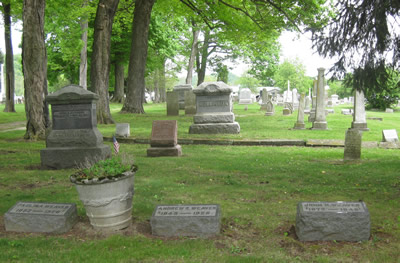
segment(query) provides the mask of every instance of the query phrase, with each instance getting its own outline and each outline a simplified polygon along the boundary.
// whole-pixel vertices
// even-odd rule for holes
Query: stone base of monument
[[[206,238],[220,234],[220,228],[221,214],[219,205],[159,205],[154,211],[150,221],[153,235],[158,236],[172,237],[189,236]]]
[[[290,109],[288,108],[284,108],[283,111],[283,115],[288,116],[286,115],[291,115],[292,113]]]
[[[111,148],[107,145],[102,145],[98,147],[82,148],[72,147],[48,148],[40,150],[41,161],[41,165],[43,168],[58,169],[76,168],[78,166],[85,163],[91,164],[111,157]]]
[[[172,156],[181,156],[182,154],[182,150],[180,145],[177,145],[173,147],[152,147],[147,149],[147,156],[149,157],[153,157]]]
[[[355,242],[368,240],[370,236],[370,217],[369,212],[364,202],[300,202],[297,207],[296,226],[296,233],[300,241],[327,241],[331,240],[342,241],[348,241]]]
[[[294,129],[305,129],[305,123],[295,123],[293,130]]]
[[[315,111],[310,111],[310,115],[308,117],[308,122],[314,122],[315,120]]]
[[[238,104],[240,105],[243,104],[252,104],[253,103],[252,99],[240,99]]]
[[[356,122],[352,122],[351,127],[353,129],[355,129],[363,131],[369,131],[369,128],[367,127],[367,123]]]
[[[320,122],[314,121],[313,124],[312,128],[310,129],[315,130],[325,130],[329,129],[327,127],[327,122]]]
[[[240,127],[238,123],[236,122],[232,122],[234,123],[218,123],[198,124],[192,124],[189,129],[189,134],[218,134],[222,133],[231,134],[236,134],[240,133]]]
[[[273,116],[274,114],[274,112],[267,112],[266,111],[265,116]]]
[[[4,216],[4,222],[6,231],[23,232],[59,233],[64,233],[69,231],[74,226],[77,221],[77,212],[76,205],[72,203],[49,203],[27,202],[19,202],[11,208]]]
[[[233,113],[214,113],[212,114],[198,114],[193,117],[194,123],[197,124],[217,123],[234,123],[235,117]]]

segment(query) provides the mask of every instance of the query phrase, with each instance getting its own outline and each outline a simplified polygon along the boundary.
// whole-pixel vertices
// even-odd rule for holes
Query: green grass
[[[182,145],[183,156],[179,158],[168,157],[154,158],[146,157],[146,150],[150,145],[136,144],[121,144],[121,151],[134,156],[139,169],[135,177],[135,194],[133,202],[133,227],[124,233],[110,236],[103,236],[91,230],[82,204],[73,185],[69,181],[69,176],[74,170],[39,170],[40,158],[39,151],[45,147],[45,142],[26,142],[21,139],[24,131],[0,132],[0,215],[4,213],[18,201],[63,202],[77,203],[80,220],[73,230],[63,235],[16,233],[4,232],[3,220],[0,216],[0,262],[400,262],[400,150],[374,149],[362,149],[362,161],[358,163],[342,163],[343,148],[273,147]],[[174,118],[165,116],[165,105],[145,105],[146,115],[119,114],[120,105],[112,104],[112,111],[116,122],[130,122],[133,137],[150,138],[152,120],[165,119],[177,119],[179,126],[179,138],[252,139],[344,139],[344,132],[351,124],[351,116],[340,115],[340,108],[335,108],[336,114],[327,116],[329,131],[289,130],[294,124],[296,116],[283,117],[279,109],[274,116],[265,118],[256,105],[251,105],[245,112],[242,105],[235,105],[235,113],[241,126],[241,135],[189,135],[187,131],[192,121],[190,117],[179,116]],[[295,223],[296,206],[299,201],[365,201],[372,217],[371,240],[359,243],[341,242],[300,242],[294,238],[291,228]],[[222,231],[218,237],[207,239],[180,238],[168,239],[154,237],[150,235],[149,219],[157,204],[200,204],[219,203],[222,210]],[[398,128],[399,113],[389,114],[368,111],[366,116],[383,117],[383,122],[367,121],[371,131],[363,134],[363,140],[381,141],[381,129]],[[23,121],[23,115],[0,112],[1,123],[6,115],[12,122]],[[111,135],[115,129],[114,125],[100,125],[101,133]],[[22,105],[17,105],[17,111],[23,111]]]

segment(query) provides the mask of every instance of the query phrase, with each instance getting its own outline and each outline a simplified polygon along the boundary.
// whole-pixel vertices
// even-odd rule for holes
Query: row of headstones
[[[297,236],[300,241],[348,241],[355,242],[369,240],[371,224],[369,212],[364,202],[299,202],[297,206],[296,223],[295,227]],[[196,205],[157,205],[150,219],[152,234],[156,236],[173,237],[189,236],[194,237],[211,237],[220,234],[221,224],[221,209],[219,204],[198,204]],[[62,233],[68,232],[77,222],[77,214],[76,203],[51,203],[29,202],[19,202],[7,211],[4,217],[5,231],[25,232]]]

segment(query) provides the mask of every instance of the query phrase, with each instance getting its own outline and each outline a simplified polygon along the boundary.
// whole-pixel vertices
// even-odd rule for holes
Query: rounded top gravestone
[[[51,94],[50,94],[46,97],[46,101],[51,104],[72,104],[89,103],[93,101],[97,101],[100,97],[98,95],[92,92],[86,90],[80,86],[76,85],[68,85],[57,91]]]
[[[193,92],[197,95],[209,96],[218,95],[223,95],[232,93],[232,88],[223,82],[219,81],[217,82],[204,82],[197,87],[198,88],[193,89]]]

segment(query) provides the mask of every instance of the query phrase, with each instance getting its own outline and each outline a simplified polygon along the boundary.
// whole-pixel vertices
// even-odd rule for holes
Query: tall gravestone
[[[185,115],[192,115],[196,114],[196,97],[192,90],[188,90],[186,91],[185,92]]]
[[[270,98],[271,97],[266,96],[268,97],[266,105],[266,111],[265,116],[270,116],[274,115],[274,105]]]
[[[221,133],[236,134],[240,132],[240,125],[235,121],[235,117],[232,111],[233,104],[231,96],[232,90],[228,85],[223,82],[204,82],[192,91],[196,94],[196,104],[197,112],[194,116],[194,124],[190,125],[189,134],[214,134]]]
[[[297,89],[294,88],[292,91],[292,102],[293,108],[294,110],[298,109],[299,105],[299,101],[297,95],[298,93]]]
[[[103,144],[103,137],[97,128],[96,106],[96,102],[99,98],[97,94],[88,91],[77,85],[69,85],[54,93],[47,96],[46,99],[51,106],[52,114],[52,129],[46,139],[46,149],[42,149],[40,152],[42,167],[56,169],[72,168],[84,164],[92,164],[98,161],[111,157],[111,151],[109,146]]]
[[[356,129],[364,131],[369,131],[369,128],[367,128],[366,116],[365,107],[365,102],[364,93],[365,92],[356,90],[355,92],[354,109],[353,121],[351,127],[352,129]]]
[[[298,114],[297,121],[294,126],[294,129],[305,129],[304,117],[305,99],[305,95],[303,92],[300,97],[299,107],[298,110]]]
[[[361,131],[357,129],[348,129],[346,132],[345,138],[344,157],[344,161],[360,160],[361,156],[362,138],[362,131]]]
[[[177,92],[167,92],[166,95],[167,112],[167,116],[178,116],[179,114],[179,97]]]
[[[186,91],[190,91],[194,88],[191,87],[193,86],[189,84],[184,84],[180,85],[177,85],[173,87],[173,91],[177,93],[178,94],[178,98],[179,108],[180,109],[184,110],[185,108],[185,93]]]
[[[317,98],[316,103],[315,116],[315,120],[314,120],[312,125],[312,129],[319,130],[325,130],[327,129],[327,125],[325,111],[325,100],[324,79],[324,73],[325,69],[323,68],[318,68]]]
[[[314,80],[313,83],[312,95],[311,100],[311,107],[310,114],[308,118],[309,123],[310,122],[314,122],[315,118],[316,103],[317,87],[317,80]]]
[[[263,88],[265,89],[262,89],[261,94],[261,105],[260,110],[265,111],[263,110],[267,110],[267,103],[269,99],[269,97],[267,89]]]

